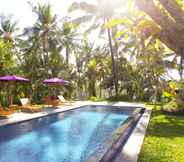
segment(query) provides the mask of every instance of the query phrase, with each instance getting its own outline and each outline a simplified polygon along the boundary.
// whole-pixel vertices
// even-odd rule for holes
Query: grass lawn
[[[153,108],[152,116],[149,125],[142,149],[140,154],[138,162],[184,162],[184,116],[171,116],[165,115],[161,112],[160,111],[160,106],[156,106],[158,107]]]

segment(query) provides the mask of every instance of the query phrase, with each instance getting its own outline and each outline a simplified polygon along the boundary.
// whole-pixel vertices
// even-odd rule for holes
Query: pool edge
[[[123,148],[121,150],[119,154],[114,161],[115,162],[137,162],[139,154],[141,150],[142,145],[144,140],[145,134],[146,136],[146,131],[149,123],[152,111],[151,109],[145,109],[145,111],[139,120],[136,126],[133,130],[131,134]]]
[[[141,117],[145,110],[145,108],[143,107],[138,107],[133,110],[132,111],[131,115],[127,118],[125,122],[112,133],[112,136],[103,143],[98,149],[98,150],[91,155],[90,156],[86,161],[87,162],[112,162],[121,151],[121,149],[126,143],[134,128],[136,127],[137,123]]]
[[[144,107],[144,111],[143,113],[137,121],[130,123],[130,125],[131,125],[136,122],[136,124],[135,126],[131,128],[131,126],[127,126],[127,130],[126,128],[124,133],[123,131],[121,136],[120,134],[120,138],[111,143],[111,145],[105,152],[105,153],[98,154],[98,152],[95,156],[95,152],[89,159],[88,158],[86,162],[131,162],[137,162],[138,158],[144,139],[151,115],[152,111],[151,109],[145,109]]]

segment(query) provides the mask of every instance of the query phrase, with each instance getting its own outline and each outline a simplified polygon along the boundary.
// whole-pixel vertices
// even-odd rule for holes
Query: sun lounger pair
[[[32,105],[29,99],[30,98],[22,98],[20,99],[21,105],[22,106],[14,105],[9,106],[9,110],[4,110],[2,106],[0,104],[0,116],[4,117],[8,117],[14,113],[15,113],[17,109],[21,109],[21,111],[29,112],[33,113],[37,112],[41,112],[43,109],[43,107],[41,107],[38,105]],[[59,98],[57,99],[52,100],[48,97],[46,97],[45,100],[44,99],[46,105],[50,105],[55,108],[57,108],[57,106],[64,105],[72,105],[73,101],[69,101],[65,100],[65,98],[61,95],[57,97]]]
[[[44,103],[47,105],[51,105],[52,107],[56,107],[57,109],[57,106],[63,105],[67,105],[65,106],[69,105],[68,106],[73,104],[71,103],[75,103],[73,101],[69,101],[65,100],[65,98],[61,95],[59,95],[59,97],[58,95],[56,99],[50,99],[52,98],[48,96],[44,97]]]

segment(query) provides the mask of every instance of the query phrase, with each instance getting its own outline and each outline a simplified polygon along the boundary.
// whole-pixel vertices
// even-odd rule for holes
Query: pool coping
[[[145,112],[143,113],[136,126],[133,130],[125,144],[121,150],[119,154],[114,161],[115,162],[136,162],[138,161],[138,157],[141,150],[142,145],[144,140],[145,134],[146,136],[146,131],[149,123],[152,111],[151,109],[145,109]]]

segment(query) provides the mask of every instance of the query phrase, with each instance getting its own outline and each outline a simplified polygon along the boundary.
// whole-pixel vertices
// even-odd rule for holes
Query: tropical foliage
[[[70,6],[68,15],[64,15],[61,19],[55,15],[50,4],[30,4],[32,11],[37,17],[36,22],[31,26],[26,28],[22,31],[17,29],[17,23],[11,16],[1,16],[0,21],[0,74],[3,75],[15,73],[30,78],[32,84],[21,86],[21,95],[30,95],[35,102],[41,102],[44,95],[49,93],[48,87],[45,87],[42,83],[43,80],[50,77],[60,77],[69,81],[71,83],[66,87],[62,86],[58,88],[66,97],[78,99],[88,99],[99,100],[103,99],[133,101],[160,101],[167,102],[175,100],[176,105],[182,105],[183,89],[183,33],[183,1],[169,0],[167,4],[165,0],[151,1],[143,1],[130,0],[122,2],[118,0],[114,1],[97,0],[96,3],[79,2],[75,2]],[[177,81],[168,75],[172,69],[179,73],[180,77]],[[170,87],[171,82],[176,83],[182,86],[176,87]],[[82,12],[77,16],[69,16],[78,11]]]

